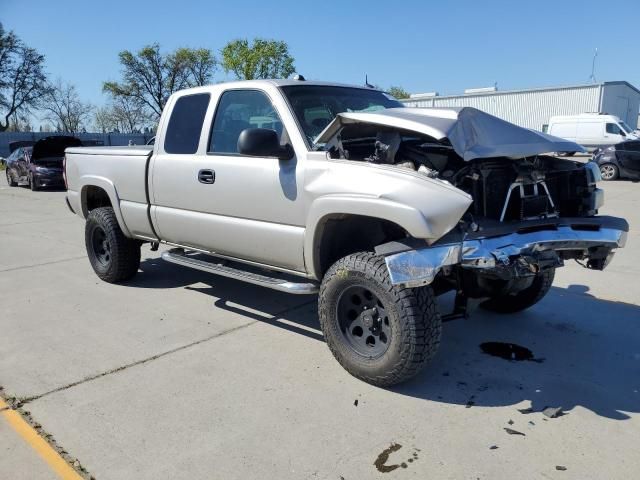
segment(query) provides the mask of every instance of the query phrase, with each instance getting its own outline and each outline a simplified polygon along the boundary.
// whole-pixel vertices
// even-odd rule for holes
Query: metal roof
[[[626,81],[609,81],[590,84],[578,84],[563,86],[537,87],[525,89],[505,90],[500,90],[483,92],[465,93],[438,96],[434,98],[452,98],[476,96],[480,95],[485,96],[492,96],[506,94],[514,94],[545,91],[551,91],[575,89],[579,89],[591,87],[598,87],[608,85],[624,85],[635,91],[636,93],[640,94],[640,90]],[[407,99],[402,100],[410,100],[431,99],[435,97],[431,96],[426,96],[417,95]]]

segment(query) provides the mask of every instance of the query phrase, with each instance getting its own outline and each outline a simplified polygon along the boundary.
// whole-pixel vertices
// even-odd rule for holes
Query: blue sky
[[[496,82],[501,90],[541,86],[586,83],[590,74],[593,51],[598,48],[596,80],[626,80],[640,88],[640,36],[638,32],[640,5],[637,1],[496,1],[402,1],[388,2],[362,1],[320,2],[288,1],[145,1],[139,0],[99,2],[70,0],[0,0],[0,22],[17,33],[28,44],[46,55],[48,71],[52,78],[60,77],[75,84],[84,98],[99,106],[106,99],[101,91],[101,81],[119,79],[118,51],[125,49],[135,50],[146,44],[158,41],[166,51],[181,46],[210,48],[217,52],[230,39],[256,36],[286,40],[296,60],[297,69],[308,78],[362,84],[366,72],[371,82],[381,86],[400,85],[411,92],[437,91],[441,94],[460,93],[466,88],[490,86]],[[219,70],[215,80],[230,78]]]

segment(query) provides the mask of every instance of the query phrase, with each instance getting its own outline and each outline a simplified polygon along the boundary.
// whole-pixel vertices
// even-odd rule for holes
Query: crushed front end
[[[596,215],[604,197],[602,190],[597,187],[599,172],[593,165],[547,157],[537,157],[531,160],[526,159],[513,161],[477,160],[451,176],[452,183],[472,195],[474,202],[456,228],[430,246],[420,239],[406,239],[379,246],[376,252],[384,257],[393,283],[413,287],[429,285],[439,294],[453,289],[466,298],[487,298],[516,294],[528,288],[543,271],[563,266],[566,260],[575,260],[587,269],[602,270],[610,263],[616,249],[625,246],[628,229],[628,223],[622,218]]]

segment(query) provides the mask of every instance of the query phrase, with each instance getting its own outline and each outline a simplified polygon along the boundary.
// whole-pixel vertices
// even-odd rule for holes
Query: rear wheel
[[[434,356],[439,346],[441,334],[441,320],[432,290],[428,287],[412,289],[392,285],[383,259],[367,251],[347,256],[335,263],[327,272],[320,287],[319,308],[319,318],[327,344],[338,362],[352,375],[371,384],[379,386],[390,386],[411,378]]]
[[[6,174],[7,182],[10,187],[16,187],[18,184],[13,178],[10,173],[8,167],[6,170]]]
[[[610,181],[615,180],[619,177],[619,169],[615,164],[611,163],[606,163],[599,166],[601,174],[602,179],[606,181]]]
[[[508,294],[493,297],[479,305],[484,309],[500,313],[515,313],[526,309],[538,303],[548,292],[552,285],[555,274],[555,268],[550,268],[537,274],[530,286],[512,295]]]
[[[89,213],[85,227],[85,244],[90,262],[96,274],[104,281],[111,283],[116,283],[130,279],[137,273],[140,261],[140,242],[126,237],[120,228],[112,207],[101,207],[93,210]]]

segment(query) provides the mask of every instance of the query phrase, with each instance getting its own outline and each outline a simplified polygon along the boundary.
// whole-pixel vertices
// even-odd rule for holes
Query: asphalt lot
[[[347,375],[324,345],[317,321],[315,298],[290,296],[160,262],[157,254],[144,247],[140,274],[126,285],[110,285],[97,280],[85,256],[82,221],[68,212],[61,192],[32,192],[25,188],[9,188],[2,174],[0,191],[0,384],[4,398],[16,398],[57,444],[97,479],[359,479],[380,478],[459,479],[548,478],[568,479],[637,478],[640,467],[640,265],[640,184],[623,181],[604,184],[607,205],[602,212],[626,217],[632,226],[627,245],[604,273],[588,271],[573,263],[558,271],[553,289],[541,303],[523,314],[506,316],[475,312],[471,319],[446,323],[439,355],[423,373],[407,384],[388,390],[372,387]],[[0,479],[56,479],[44,460],[0,418]],[[530,349],[539,361],[510,362],[484,354],[478,345],[490,341],[514,342]],[[389,446],[396,445],[385,464],[401,466],[381,474],[374,463]],[[538,411],[547,406],[562,407],[567,415],[550,419]],[[517,410],[530,407],[536,412],[525,415]],[[508,434],[507,427],[526,435]]]

